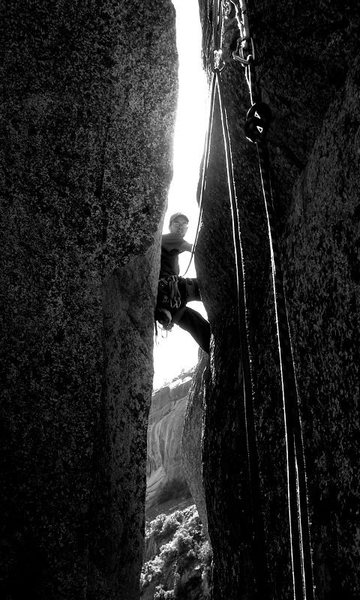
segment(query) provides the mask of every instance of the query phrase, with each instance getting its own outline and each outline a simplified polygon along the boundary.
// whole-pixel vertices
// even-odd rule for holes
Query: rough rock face
[[[191,503],[191,497],[183,470],[182,459],[182,450],[181,443],[189,391],[192,380],[192,373],[187,373],[157,391],[153,394],[149,417],[147,449],[147,478],[146,501],[146,513],[147,519],[152,519],[162,512],[172,510],[180,503]]]
[[[286,282],[289,316],[298,381],[305,450],[316,597],[322,600],[341,598],[354,600],[360,596],[358,507],[360,499],[358,480],[359,460],[359,268],[360,115],[359,10],[353,2],[311,3],[261,0],[249,9],[259,57],[257,70],[265,100],[269,103],[275,116],[268,136],[277,216],[277,230]],[[236,288],[230,214],[219,111],[216,105],[211,152],[196,265],[213,334],[210,374],[207,378],[203,465],[209,532],[214,553],[214,599],[256,598],[254,563],[251,548],[252,534],[248,493],[249,488],[236,309]],[[284,429],[266,221],[260,185],[256,148],[244,138],[243,125],[250,102],[241,64],[230,62],[222,72],[221,78],[230,129],[235,177],[243,235],[251,350],[255,383],[254,409],[265,542],[265,572],[269,598],[291,598],[291,582]],[[200,2],[204,32],[204,54],[210,58],[211,13],[206,2]]]
[[[7,89],[2,99],[3,141],[1,148],[1,300],[2,338],[1,353],[3,390],[1,410],[1,538],[0,595],[7,599],[138,599],[138,582],[142,556],[144,516],[147,418],[152,390],[153,313],[159,264],[159,237],[171,172],[171,149],[177,86],[174,11],[170,0],[120,3],[112,0],[82,3],[33,0],[2,5],[5,56],[0,70]]]
[[[198,366],[198,372],[189,391],[189,395],[185,414],[181,445],[182,449],[182,463],[184,472],[193,500],[195,503],[204,528],[205,535],[208,535],[207,514],[203,485],[203,464],[201,452],[203,428],[204,427],[205,395],[206,386],[205,382],[209,372],[207,355],[204,352]]]

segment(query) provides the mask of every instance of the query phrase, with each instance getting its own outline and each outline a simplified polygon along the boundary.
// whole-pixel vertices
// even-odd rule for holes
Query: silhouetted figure
[[[157,302],[155,318],[165,329],[170,330],[174,323],[189,332],[202,349],[208,353],[210,342],[210,327],[208,321],[198,312],[186,306],[188,302],[201,299],[199,286],[196,278],[187,278],[179,277],[179,254],[185,251],[192,252],[192,245],[184,239],[188,226],[189,220],[187,216],[181,213],[176,213],[170,217],[169,227],[170,233],[162,236],[161,249],[161,263]]]

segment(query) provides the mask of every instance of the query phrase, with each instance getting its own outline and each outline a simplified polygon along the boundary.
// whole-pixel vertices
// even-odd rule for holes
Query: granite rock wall
[[[257,74],[264,100],[270,104],[274,117],[268,136],[276,214],[276,234],[281,251],[297,375],[307,470],[308,494],[316,597],[320,600],[340,598],[355,600],[360,594],[358,517],[359,489],[356,478],[359,468],[359,250],[359,55],[359,9],[353,2],[309,3],[261,1],[249,4],[250,21],[257,48]],[[203,445],[203,472],[209,533],[214,553],[214,600],[257,597],[256,575],[252,544],[252,532],[239,339],[236,286],[229,200],[219,108],[216,103],[209,167],[204,198],[204,210],[197,254],[197,270],[213,334],[210,368],[204,393],[206,405]],[[243,238],[249,328],[255,386],[254,407],[264,537],[267,598],[290,598],[292,591],[283,415],[266,224],[255,145],[245,139],[243,127],[250,100],[241,64],[229,60],[220,75],[229,124],[236,186]],[[210,66],[212,18],[208,3],[200,2],[206,69]]]
[[[181,445],[182,449],[182,463],[184,472],[191,494],[192,498],[196,505],[204,530],[205,535],[208,536],[207,517],[206,505],[204,496],[203,477],[202,442],[204,427],[205,401],[206,382],[210,372],[208,365],[208,356],[203,351],[198,365],[196,376],[193,376],[193,384],[190,389],[184,420]]]
[[[177,88],[174,10],[170,1],[121,3],[109,0],[82,3],[34,0],[23,2],[2,3],[4,58],[1,65],[2,93],[1,196],[1,368],[2,374],[1,429],[1,542],[0,595],[7,599],[138,599],[144,523],[147,418],[152,392],[153,313],[159,264],[159,239],[171,173],[171,152]]]

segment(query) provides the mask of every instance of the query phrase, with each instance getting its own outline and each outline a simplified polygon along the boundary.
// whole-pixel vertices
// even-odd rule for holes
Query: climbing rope
[[[202,167],[199,201],[201,216],[203,208],[203,199],[206,187],[206,177],[209,161],[213,124],[215,102],[217,97],[221,117],[223,140],[225,152],[228,187],[233,227],[233,239],[236,268],[238,317],[240,330],[246,334],[240,336],[242,360],[240,375],[242,379],[243,391],[244,422],[246,435],[249,485],[250,499],[249,497],[252,525],[252,538],[251,542],[257,592],[259,599],[265,598],[265,563],[264,529],[260,504],[260,492],[253,404],[254,393],[249,340],[249,331],[247,315],[245,277],[241,230],[238,205],[236,193],[229,128],[222,93],[220,73],[225,65],[222,56],[222,47],[224,31],[224,15],[229,14],[230,2],[226,2],[226,7],[218,0],[213,1],[213,48],[212,75],[210,87],[210,100],[209,123],[206,139]],[[198,238],[199,224],[196,239]]]
[[[277,246],[274,225],[274,204],[270,176],[268,151],[265,142],[257,142],[261,178],[268,229],[268,234],[270,249],[272,280],[275,311],[284,417],[287,461],[288,493],[288,503],[294,595],[295,600],[312,600],[314,596],[309,522],[308,518],[306,473],[298,394],[287,307],[283,273],[281,266],[280,253]]]
[[[281,263],[275,232],[274,205],[268,152],[265,138],[271,118],[270,108],[261,101],[261,93],[256,80],[255,64],[256,58],[254,41],[250,31],[246,0],[232,0],[240,35],[232,57],[243,66],[249,91],[251,105],[246,117],[245,136],[257,146],[262,189],[268,229],[274,303],[276,322],[284,418],[287,464],[289,524],[294,600],[314,600],[314,594],[309,519],[308,514],[305,460],[296,376]],[[247,439],[248,463],[252,509],[254,562],[256,570],[259,596],[265,599],[265,560],[264,535],[260,502],[260,489],[253,407],[254,388],[251,361],[246,301],[246,287],[241,228],[236,192],[230,138],[226,110],[224,106],[220,72],[224,67],[221,45],[224,31],[223,6],[229,0],[213,0],[213,75],[211,87],[211,115],[210,120],[212,128],[215,93],[218,97],[222,126],[233,228],[233,236],[237,281],[238,311],[241,339],[245,426]],[[205,187],[205,176],[209,157],[211,132],[210,128],[204,157],[201,190],[201,202]]]
[[[211,80],[209,104],[209,116],[208,125],[206,131],[205,141],[202,162],[201,178],[200,183],[198,199],[199,209],[199,214],[194,242],[191,253],[190,259],[187,268],[182,276],[185,277],[189,269],[194,256],[198,240],[203,211],[203,199],[206,186],[206,176],[208,168],[210,153],[210,146],[212,135],[214,111],[216,88],[216,81],[213,73]]]
[[[308,512],[306,475],[304,451],[294,359],[292,349],[283,274],[281,266],[281,261],[275,233],[274,202],[271,183],[269,155],[265,139],[271,118],[270,108],[261,101],[261,93],[257,85],[255,69],[255,45],[250,30],[247,9],[245,0],[239,0],[239,7],[236,5],[236,16],[240,33],[237,49],[232,57],[239,61],[245,69],[245,76],[249,90],[251,106],[247,114],[245,125],[245,133],[247,138],[256,144],[257,148],[264,204],[266,214],[271,261],[272,281],[276,323],[283,405],[287,461],[288,503],[294,600],[313,600],[314,593],[310,535]]]
[[[233,234],[233,240],[236,270],[238,316],[240,332],[242,381],[243,385],[243,400],[247,453],[250,501],[253,535],[252,543],[253,559],[256,574],[257,594],[260,599],[265,598],[266,583],[265,570],[266,561],[265,556],[264,531],[260,499],[260,487],[254,417],[254,386],[250,348],[247,308],[246,285],[242,236],[235,182],[230,136],[226,111],[223,100],[221,79],[219,70],[216,70],[215,78],[221,118],[223,138],[225,152],[228,188],[232,216]]]
[[[182,276],[185,277],[191,265],[195,252],[198,240],[203,210],[203,199],[206,186],[206,175],[208,167],[210,152],[210,146],[212,134],[214,110],[216,91],[216,79],[214,75],[215,70],[220,70],[225,65],[222,61],[222,53],[221,49],[224,26],[223,19],[223,14],[221,6],[221,0],[213,0],[212,13],[212,37],[213,45],[212,49],[213,63],[213,71],[210,86],[209,118],[206,132],[204,149],[202,162],[201,181],[198,198],[199,214],[195,238],[189,262],[185,271]]]

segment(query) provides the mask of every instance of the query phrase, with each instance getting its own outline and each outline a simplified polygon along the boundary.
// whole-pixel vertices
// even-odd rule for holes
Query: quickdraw
[[[257,146],[263,196],[268,228],[274,301],[281,380],[287,460],[288,502],[294,600],[314,600],[314,592],[310,534],[307,500],[306,472],[297,386],[282,268],[274,228],[274,204],[266,137],[272,119],[270,107],[261,100],[261,93],[257,85],[255,68],[256,58],[255,43],[250,31],[246,0],[230,0],[234,7],[240,36],[231,57],[245,68],[245,77],[249,90],[251,106],[247,113],[244,128],[246,137]],[[247,438],[249,475],[252,493],[252,506],[254,561],[257,571],[257,590],[260,598],[267,599],[265,576],[265,557],[263,527],[259,496],[260,492],[254,421],[253,402],[254,389],[246,305],[246,285],[244,268],[241,227],[237,200],[230,139],[227,117],[222,95],[221,72],[225,66],[222,44],[224,29],[224,19],[229,13],[229,0],[213,0],[213,74],[211,84],[211,101],[208,137],[204,155],[200,197],[201,201],[205,189],[215,97],[218,96],[222,125],[233,226],[233,237],[237,276],[238,311],[240,330],[246,334],[241,336],[244,395],[245,427]]]

